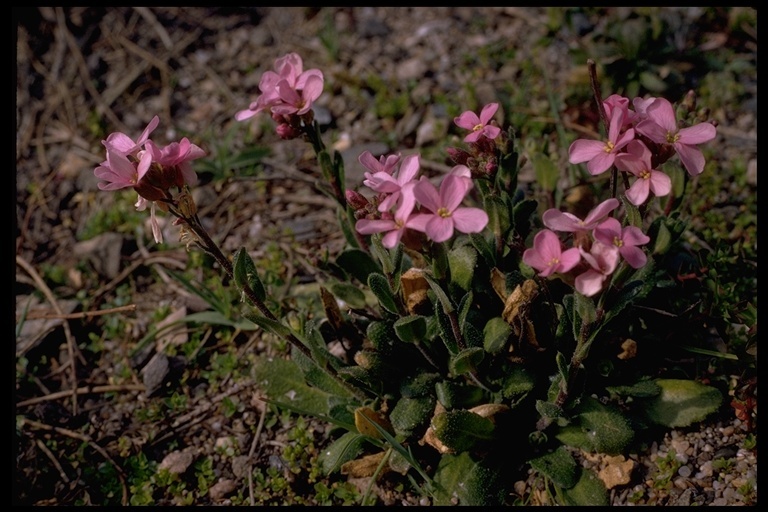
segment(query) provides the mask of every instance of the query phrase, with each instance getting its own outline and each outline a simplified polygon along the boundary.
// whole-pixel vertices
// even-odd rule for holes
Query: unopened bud
[[[348,204],[356,211],[363,209],[367,207],[369,203],[368,199],[364,196],[356,191],[349,189],[345,190],[345,196]]]
[[[682,104],[686,107],[688,112],[693,112],[696,108],[696,95],[693,90],[689,90],[685,97]]]
[[[450,158],[458,165],[467,165],[467,161],[471,156],[468,152],[462,149],[453,147],[447,147],[446,150]]]
[[[289,124],[285,123],[277,124],[276,131],[279,137],[284,140],[291,140],[296,138],[300,136],[301,132]]]

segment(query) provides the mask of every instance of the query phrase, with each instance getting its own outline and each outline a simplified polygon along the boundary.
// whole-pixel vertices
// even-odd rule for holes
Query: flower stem
[[[171,208],[172,213],[185,221],[188,226],[198,239],[199,246],[216,260],[230,279],[234,279],[233,266],[229,260],[222,252],[200,223],[197,215],[185,216]],[[256,307],[263,316],[274,321],[279,321],[267,306],[264,301],[259,298],[246,282],[242,287],[242,291],[252,305]],[[341,377],[332,365],[317,365],[346,389],[359,399],[364,400],[368,397],[360,390]],[[315,361],[309,348],[293,334],[289,333],[283,337],[294,347],[310,360]]]

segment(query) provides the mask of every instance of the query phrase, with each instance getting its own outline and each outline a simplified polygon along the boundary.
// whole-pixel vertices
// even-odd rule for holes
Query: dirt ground
[[[546,8],[492,7],[383,8],[75,7],[13,8],[17,31],[16,74],[15,284],[16,324],[22,309],[29,307],[24,331],[16,336],[16,414],[27,421],[15,438],[15,501],[27,505],[67,505],[95,499],[98,492],[83,482],[83,471],[40,440],[53,438],[81,443],[100,462],[121,460],[124,455],[142,449],[158,462],[186,464],[206,453],[215,461],[216,483],[202,504],[226,504],[236,488],[248,487],[249,468],[276,465],[274,454],[291,428],[279,421],[264,428],[266,411],[253,384],[226,378],[219,389],[192,389],[184,413],[146,424],[135,413],[149,401],[147,369],[153,350],[129,359],[130,348],[147,333],[156,310],[195,312],[207,307],[168,274],[186,268],[189,257],[169,221],[163,227],[167,244],[160,248],[152,241],[147,214],[141,232],[113,231],[86,240],[84,234],[104,213],[121,206],[115,195],[99,191],[92,169],[104,159],[102,137],[113,130],[138,135],[155,113],[162,119],[157,134],[170,139],[185,135],[221,160],[255,142],[270,146],[263,180],[220,179],[226,168],[201,173],[202,184],[196,192],[202,218],[216,233],[225,252],[244,246],[266,253],[275,243],[289,257],[283,262],[300,284],[313,282],[312,261],[320,251],[338,252],[345,242],[336,228],[332,202],[316,192],[312,184],[320,175],[307,144],[274,138],[269,122],[237,123],[233,116],[256,98],[260,75],[279,57],[294,50],[302,56],[306,66],[324,70],[327,88],[316,107],[331,144],[345,156],[348,182],[355,183],[363,174],[355,159],[363,151],[422,151],[424,166],[438,172],[448,168],[435,143],[447,113],[418,100],[446,96],[462,106],[475,96],[480,103],[492,101],[501,84],[523,79],[532,62],[546,70],[547,79],[558,93],[583,80],[584,67],[576,66],[569,54],[581,34],[564,29],[552,37]],[[722,124],[717,141],[723,152],[749,153],[756,160],[756,100],[735,112],[713,112]],[[410,89],[410,102],[396,118],[377,116],[376,92],[360,88],[360,76],[378,74],[393,94]],[[100,336],[113,315],[122,315],[128,326],[123,338],[100,339],[105,349],[97,356],[79,349]],[[478,50],[491,45],[507,48],[510,58],[504,66],[491,66]],[[242,353],[271,350],[256,334],[240,333]],[[547,119],[551,114],[544,98],[534,97],[520,111]],[[420,498],[382,489],[381,503],[418,504]],[[218,403],[231,397],[251,406],[233,416],[223,415]],[[232,436],[238,441],[240,457],[222,457],[220,444]],[[102,316],[89,314],[106,304],[126,309]],[[675,12],[683,24],[694,24],[695,12]],[[564,120],[589,131],[583,120],[565,113]],[[311,426],[320,441],[327,433],[322,424]],[[165,379],[178,361],[170,358],[162,375]],[[118,444],[120,438],[132,439],[133,447]],[[699,44],[718,44],[704,34]],[[122,368],[132,374],[128,381],[117,372]],[[552,38],[545,48],[537,43],[545,36]],[[521,179],[530,179],[530,169],[524,167]],[[627,497],[615,492],[614,505]],[[128,485],[124,483],[122,500],[127,500]]]

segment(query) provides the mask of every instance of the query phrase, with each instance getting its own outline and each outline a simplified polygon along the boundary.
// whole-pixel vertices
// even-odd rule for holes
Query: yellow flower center
[[[619,248],[623,246],[623,240],[615,236],[613,242],[615,246],[619,247]]]
[[[648,179],[650,179],[651,175],[651,174],[650,170],[644,169],[646,170],[642,170],[639,175],[639,178],[647,180]]]
[[[680,139],[680,135],[676,133],[668,132],[666,138],[667,138],[667,142],[671,144],[676,142]]]
[[[438,215],[443,218],[447,218],[451,216],[451,212],[447,209],[443,207],[442,207],[438,209],[437,214]]]
[[[611,141],[607,141],[604,147],[604,151],[607,153],[609,153],[613,150],[615,146],[613,142]]]
[[[479,131],[483,129],[484,125],[481,123],[479,124],[478,124],[473,127],[473,131]]]
[[[558,265],[560,262],[559,258],[554,257],[550,260],[549,265],[551,267]]]

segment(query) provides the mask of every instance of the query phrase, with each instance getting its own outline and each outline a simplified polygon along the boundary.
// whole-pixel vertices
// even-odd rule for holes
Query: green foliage
[[[561,488],[567,489],[572,487],[577,483],[579,475],[579,467],[570,452],[563,446],[560,446],[554,450],[530,460],[528,462],[534,470],[546,477],[553,483]]]
[[[439,506],[455,505],[468,506],[498,506],[504,504],[503,477],[490,463],[488,459],[474,458],[466,452],[455,455],[444,455],[441,459],[435,473],[434,481],[435,485],[434,505]]]
[[[677,427],[685,427],[703,420],[718,409],[723,400],[721,392],[717,388],[705,385],[695,381],[676,379],[656,379],[656,383],[661,389],[659,395],[649,399],[645,410],[650,420],[657,424],[672,428]]]
[[[573,487],[562,489],[562,504],[569,506],[606,506],[610,505],[608,492],[602,481],[592,470],[579,469],[579,479]]]

